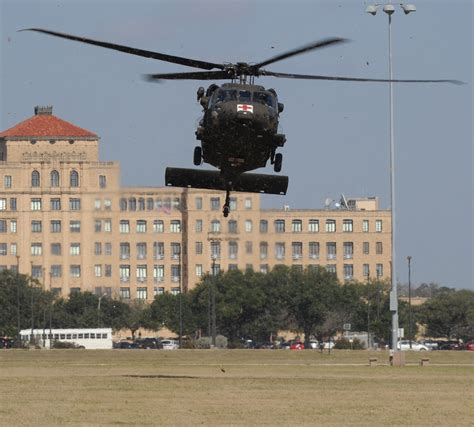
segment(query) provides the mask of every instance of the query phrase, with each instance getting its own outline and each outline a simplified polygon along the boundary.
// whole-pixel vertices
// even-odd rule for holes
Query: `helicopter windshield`
[[[218,103],[224,101],[228,101],[251,102],[257,102],[275,108],[275,99],[270,93],[258,91],[253,93],[250,91],[245,90],[227,89],[220,89],[214,93],[212,103]]]
[[[253,96],[253,100],[254,102],[258,102],[269,106],[275,108],[275,102],[274,98],[270,93],[262,92],[254,92]]]

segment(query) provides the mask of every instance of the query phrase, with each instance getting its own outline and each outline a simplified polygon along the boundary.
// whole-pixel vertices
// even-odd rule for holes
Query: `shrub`
[[[353,340],[352,344],[347,338],[341,338],[335,342],[335,344],[334,348],[337,349],[347,349],[360,350],[365,349],[365,345],[357,338],[353,339]]]

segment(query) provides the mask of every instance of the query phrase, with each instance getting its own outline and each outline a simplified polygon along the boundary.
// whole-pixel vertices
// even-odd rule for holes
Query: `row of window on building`
[[[60,172],[56,170],[52,170],[49,174],[49,186],[53,188],[57,188],[61,186],[61,177]],[[69,186],[75,188],[80,186],[79,172],[75,170],[71,170],[69,173]],[[31,187],[36,188],[41,187],[41,173],[37,170],[33,170],[31,173]],[[10,175],[4,175],[4,188],[7,189],[13,188],[13,177]],[[106,188],[107,184],[107,179],[105,175],[99,175],[99,188]]]

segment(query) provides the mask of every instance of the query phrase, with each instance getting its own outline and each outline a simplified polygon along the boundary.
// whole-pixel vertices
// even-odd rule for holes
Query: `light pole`
[[[409,323],[408,327],[409,339],[409,345],[411,350],[412,348],[412,319],[411,298],[411,261],[412,257],[411,256],[407,256],[408,266],[408,295],[409,301],[408,299],[409,305]]]
[[[391,281],[390,304],[390,310],[392,313],[392,350],[397,351],[399,325],[398,310],[398,301],[396,277],[396,215],[395,192],[395,160],[394,137],[393,90],[393,82],[389,83],[389,99],[390,135],[390,189],[391,211],[391,251],[392,255],[391,268]],[[388,16],[389,73],[389,79],[393,81],[392,58],[392,44],[391,29],[392,15],[395,11],[395,7],[390,3],[383,5],[383,10]],[[412,12],[416,11],[416,7],[411,4],[400,4],[401,7],[406,15]],[[379,4],[367,6],[366,12],[372,15],[376,15]]]
[[[211,328],[212,334],[212,347],[214,348],[216,344],[216,317],[215,294],[215,280],[216,272],[215,268],[217,256],[214,252],[211,256],[212,260],[212,284],[211,288],[212,290],[211,299],[211,312],[212,324]]]
[[[17,338],[19,342],[20,340],[20,332],[21,328],[20,317],[20,277],[19,268],[20,256],[16,254],[17,268],[16,275],[17,285],[16,283],[17,289],[17,296],[16,294],[17,300]]]
[[[178,258],[178,275],[179,297],[179,348],[182,348],[183,322],[182,303],[182,291],[181,270],[181,249],[179,249]]]

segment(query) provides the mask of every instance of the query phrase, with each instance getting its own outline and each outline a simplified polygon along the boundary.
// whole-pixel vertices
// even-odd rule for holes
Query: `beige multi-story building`
[[[337,273],[341,281],[354,279],[363,281],[371,277],[390,277],[390,211],[379,210],[377,198],[349,199],[344,207],[315,210],[289,209],[260,209],[260,194],[234,193],[231,199],[231,214],[227,219],[222,216],[223,192],[180,188],[120,187],[120,165],[114,161],[98,161],[99,137],[94,133],[78,127],[53,115],[51,107],[36,107],[34,116],[0,133],[0,268],[16,269],[37,279],[45,289],[50,289],[64,296],[73,291],[82,290],[129,299],[152,300],[155,294],[191,289],[208,271],[251,268],[257,271],[268,272],[277,264],[301,266],[319,265]]]

